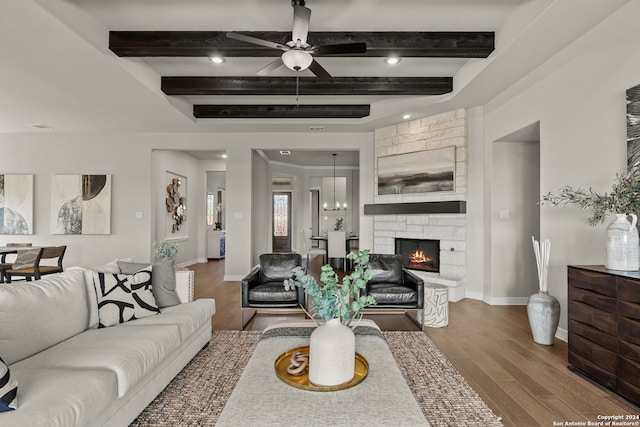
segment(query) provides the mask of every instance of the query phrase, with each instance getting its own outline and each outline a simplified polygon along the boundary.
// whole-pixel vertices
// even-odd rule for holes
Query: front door
[[[272,245],[272,252],[291,252],[291,193],[285,192],[273,192],[273,206],[272,210],[273,214]]]

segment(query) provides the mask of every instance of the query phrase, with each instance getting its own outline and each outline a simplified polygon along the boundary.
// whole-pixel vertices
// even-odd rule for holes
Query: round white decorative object
[[[310,338],[309,361],[309,381],[316,385],[323,386],[334,386],[349,382],[353,379],[355,370],[355,336],[352,330],[341,323],[340,319],[332,319],[315,329]]]
[[[606,238],[606,255],[605,266],[607,269],[627,271],[636,271],[640,269],[640,247],[638,231],[636,227],[638,217],[634,214],[628,214],[632,219],[631,224],[627,219],[627,215],[623,214],[616,214],[616,219],[607,227]]]

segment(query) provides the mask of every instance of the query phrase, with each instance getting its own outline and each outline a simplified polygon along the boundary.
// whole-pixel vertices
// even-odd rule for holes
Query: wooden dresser
[[[640,405],[640,272],[628,272],[608,270],[601,266],[568,266],[568,360],[569,366],[636,404]]]

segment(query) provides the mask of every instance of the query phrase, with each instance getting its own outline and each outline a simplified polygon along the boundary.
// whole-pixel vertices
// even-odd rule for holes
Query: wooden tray
[[[356,385],[363,381],[366,377],[368,373],[368,363],[364,357],[358,353],[355,353],[355,374],[353,379],[348,382],[334,386],[319,386],[310,382],[308,376],[308,368],[298,375],[292,375],[287,372],[291,356],[294,352],[309,353],[309,346],[303,346],[288,350],[279,356],[276,360],[274,365],[277,376],[284,382],[289,385],[303,390],[320,392],[335,391],[347,389]]]

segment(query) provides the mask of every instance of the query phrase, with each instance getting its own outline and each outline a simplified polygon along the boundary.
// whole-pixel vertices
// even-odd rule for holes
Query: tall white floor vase
[[[320,386],[334,386],[346,383],[353,379],[355,370],[355,336],[352,330],[341,323],[340,319],[332,319],[315,329],[310,338],[309,373],[309,380],[314,384]]]
[[[638,231],[636,227],[638,217],[634,214],[628,214],[633,219],[630,224],[626,214],[616,214],[616,219],[607,227],[606,236],[606,255],[605,266],[607,269],[627,271],[636,271],[640,269],[640,251]]]

